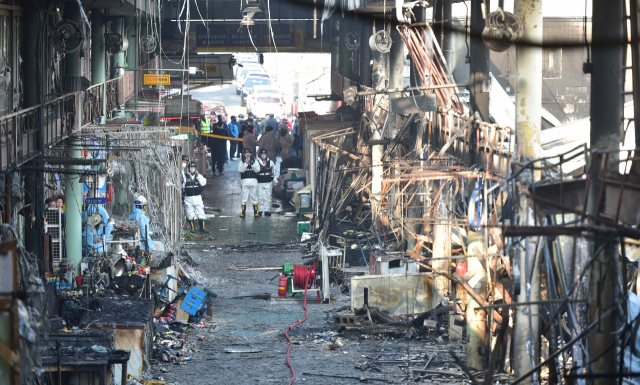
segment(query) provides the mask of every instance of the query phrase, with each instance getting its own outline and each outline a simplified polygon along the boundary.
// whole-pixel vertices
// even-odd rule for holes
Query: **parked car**
[[[247,98],[247,113],[252,113],[257,116],[261,117],[268,113],[272,113],[276,116],[280,116],[285,114],[285,105],[284,100],[279,90],[272,86],[267,86],[257,85],[253,87],[252,91]]]
[[[249,93],[251,93],[254,86],[262,86],[273,85],[270,79],[262,77],[248,77],[245,82],[242,89],[241,102],[241,106],[246,106],[246,99]]]
[[[225,106],[223,102],[215,101],[211,101],[207,102],[203,102],[204,106],[204,111],[207,116],[211,114],[216,115],[214,116],[221,115],[228,120],[229,116],[229,115],[226,110]]]
[[[245,68],[252,67],[260,66],[260,65],[257,60],[257,59],[253,60],[238,60],[234,68],[234,77],[237,77],[241,71],[241,70]]]
[[[247,77],[251,73],[265,73],[265,70],[259,65],[250,64],[252,65],[247,65],[241,68],[236,77],[236,94],[239,95],[241,94],[242,88]]]

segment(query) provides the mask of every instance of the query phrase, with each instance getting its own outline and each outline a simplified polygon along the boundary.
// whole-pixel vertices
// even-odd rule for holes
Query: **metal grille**
[[[45,233],[51,234],[52,242],[52,258],[54,266],[57,265],[62,257],[62,248],[63,244],[62,239],[63,235],[62,212],[59,208],[47,208],[45,211]]]

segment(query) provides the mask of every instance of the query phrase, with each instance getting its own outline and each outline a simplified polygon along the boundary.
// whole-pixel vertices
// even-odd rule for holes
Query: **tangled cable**
[[[315,278],[315,266],[312,266],[310,269],[303,265],[294,264],[294,280],[293,285],[305,289],[303,307],[306,313],[305,318],[295,323],[288,328],[285,333],[285,337],[287,338],[289,345],[286,356],[287,363],[292,373],[292,378],[288,385],[291,385],[295,379],[295,371],[290,360],[290,353],[292,349],[292,341],[288,334],[288,332],[297,326],[305,322],[308,318],[309,312],[306,306],[307,300],[307,290],[310,280]]]

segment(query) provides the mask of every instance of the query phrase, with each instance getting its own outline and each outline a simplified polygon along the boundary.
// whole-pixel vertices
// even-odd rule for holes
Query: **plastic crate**
[[[202,306],[206,297],[206,293],[202,290],[196,287],[191,287],[189,291],[185,297],[181,306],[182,310],[186,312],[191,315],[195,315]]]
[[[288,273],[293,274],[294,268],[294,263],[292,262],[286,262],[288,263],[283,263],[283,274],[287,275]]]
[[[305,232],[308,232],[308,230],[310,226],[310,221],[303,221],[297,223],[298,229],[298,234],[301,235]]]

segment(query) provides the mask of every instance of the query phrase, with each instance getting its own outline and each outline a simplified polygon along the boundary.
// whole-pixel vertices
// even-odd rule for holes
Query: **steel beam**
[[[601,189],[608,168],[612,173],[618,174],[618,161],[605,162],[608,157],[618,159],[623,115],[623,58],[625,45],[610,43],[624,41],[623,25],[626,29],[624,1],[620,0],[593,0],[592,33],[592,49],[593,63],[591,79],[591,124],[590,141],[591,149],[614,151],[606,154],[598,153],[593,154],[591,176],[592,182],[589,186],[587,206],[587,214],[598,216],[601,209]],[[618,296],[625,295],[618,292],[617,243],[615,238],[608,241],[589,242],[589,255],[603,246],[603,251],[596,256],[589,275],[588,306],[587,322],[592,323],[600,319],[600,315],[616,306]],[[617,367],[616,339],[611,338],[617,328],[615,314],[601,320],[599,327],[591,331],[588,336],[589,356],[591,360],[588,370],[593,374],[609,373]],[[612,377],[597,377],[589,380],[589,384],[614,384],[618,381]]]

